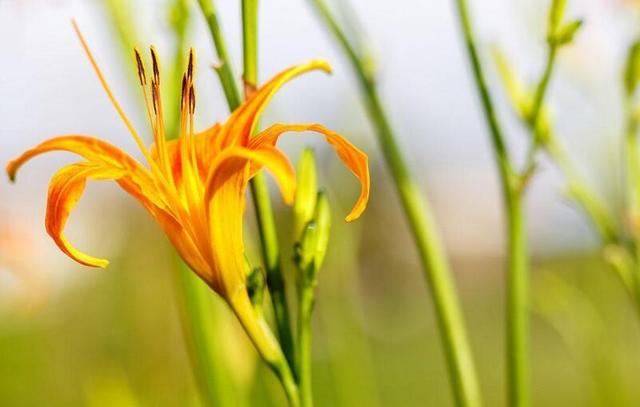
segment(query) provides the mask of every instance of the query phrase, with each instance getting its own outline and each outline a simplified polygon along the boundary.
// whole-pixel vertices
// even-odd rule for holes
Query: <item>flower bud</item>
[[[314,262],[316,270],[319,270],[325,257],[329,240],[331,225],[331,212],[326,194],[321,190],[317,195],[315,212],[314,215],[314,220],[316,229]]]
[[[294,203],[294,237],[296,240],[301,239],[307,224],[312,220],[316,204],[317,185],[316,176],[316,167],[313,150],[309,148],[304,150],[298,163],[297,173],[298,179]]]
[[[625,90],[628,96],[634,95],[638,82],[640,78],[640,38],[633,43],[628,52],[627,60],[625,68],[624,77]]]

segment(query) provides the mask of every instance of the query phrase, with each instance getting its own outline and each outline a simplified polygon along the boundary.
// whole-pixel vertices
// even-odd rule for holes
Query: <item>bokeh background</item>
[[[36,160],[24,168],[16,185],[0,179],[0,406],[200,406],[180,323],[173,251],[147,214],[113,184],[92,183],[66,229],[70,240],[88,252],[112,260],[108,270],[83,269],[60,253],[43,229],[48,177],[71,157],[61,154]],[[372,198],[364,217],[350,226],[340,222],[358,192],[356,181],[316,136],[288,136],[280,143],[294,161],[306,145],[316,146],[322,184],[329,192],[335,221],[326,264],[321,273],[314,324],[314,384],[317,406],[452,405],[447,376],[431,303],[408,231],[349,68],[306,1],[274,0],[260,2],[260,78],[267,78],[290,65],[318,57],[328,59],[336,69],[331,78],[314,72],[289,84],[275,97],[262,122],[320,122],[346,135],[371,156]],[[351,11],[361,23],[367,45],[376,59],[382,97],[413,171],[433,205],[454,268],[487,406],[504,405],[504,234],[499,189],[488,138],[475,93],[451,1],[404,1],[353,0]],[[0,162],[5,162],[46,137],[69,133],[94,134],[135,153],[135,146],[100,87],[71,29],[70,17],[76,18],[121,102],[140,130],[146,128],[137,80],[121,36],[126,32],[141,49],[153,43],[168,62],[174,57],[175,43],[170,25],[172,1],[62,0],[0,0]],[[562,195],[563,181],[551,163],[544,159],[527,195],[528,228],[532,253],[532,371],[534,405],[634,406],[640,404],[640,322],[621,283],[600,258],[598,240],[583,217]],[[561,52],[548,100],[560,134],[583,174],[621,220],[622,67],[627,47],[638,33],[640,3],[620,0],[571,0],[568,14],[585,18],[585,24],[574,44]],[[523,76],[533,80],[543,67],[547,1],[535,0],[484,0],[471,2],[490,79],[516,157],[523,157],[527,138],[507,104],[490,57],[490,47],[500,45]],[[220,397],[233,405],[283,405],[280,389],[221,302],[214,298],[210,315],[218,327]],[[228,115],[223,94],[211,67],[216,61],[204,20],[192,3],[187,43],[199,54],[197,123],[201,128]],[[238,1],[216,1],[236,69],[241,65],[240,5]],[[291,211],[273,194],[286,259],[291,258]],[[247,241],[250,255],[258,262],[253,214],[247,213]]]

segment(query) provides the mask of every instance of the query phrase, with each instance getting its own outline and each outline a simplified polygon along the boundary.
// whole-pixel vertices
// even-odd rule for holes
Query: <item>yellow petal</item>
[[[313,60],[306,63],[295,66],[285,70],[274,77],[269,81],[258,89],[239,107],[234,111],[222,128],[219,140],[220,146],[219,151],[225,146],[235,144],[246,145],[253,132],[260,115],[270,100],[281,86],[290,80],[301,74],[312,70],[319,69],[329,73],[331,72],[331,67],[326,61],[320,60]]]
[[[69,244],[63,233],[64,227],[70,214],[84,191],[87,179],[97,180],[102,179],[117,179],[126,174],[125,170],[88,163],[76,163],[64,167],[53,176],[49,189],[45,223],[47,232],[53,239],[60,249],[70,257],[83,265],[95,267],[107,267],[108,261],[87,255],[79,251]]]
[[[215,193],[217,188],[225,182],[227,177],[242,175],[246,178],[245,183],[261,169],[265,167],[271,172],[279,186],[283,199],[287,204],[291,204],[294,198],[296,185],[295,176],[295,170],[286,156],[273,146],[265,144],[252,149],[237,147],[226,149],[217,156],[210,169],[206,184],[205,200],[209,200]],[[248,164],[248,174],[244,174]]]
[[[291,131],[301,132],[304,131],[312,131],[320,133],[324,135],[327,142],[332,145],[338,155],[359,180],[361,185],[361,190],[360,195],[350,213],[346,218],[347,222],[353,221],[359,217],[365,209],[368,202],[370,190],[370,178],[367,155],[349,142],[337,133],[330,130],[319,124],[275,124],[260,133],[250,140],[248,148],[252,149],[261,148],[265,146],[275,146],[279,136],[286,132]]]
[[[253,151],[242,148],[229,148],[220,153],[212,165],[206,184],[205,201],[208,206],[209,229],[215,269],[212,287],[222,296],[228,300],[245,288],[245,266],[243,232],[243,220],[247,184],[250,177],[250,164],[255,163],[259,166],[265,166],[272,171],[281,188],[285,200],[291,202],[295,192],[295,173],[290,163],[280,152],[269,146]]]

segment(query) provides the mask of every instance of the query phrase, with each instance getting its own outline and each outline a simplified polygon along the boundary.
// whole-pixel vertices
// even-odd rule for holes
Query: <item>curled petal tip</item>
[[[345,222],[350,223],[358,219],[361,215],[361,213],[351,213],[345,217]]]
[[[17,169],[13,161],[12,161],[7,164],[7,165],[5,169],[6,172],[10,182],[14,183],[16,179],[16,175]]]
[[[328,61],[324,60],[313,60],[308,63],[314,67],[314,68],[322,70],[328,74],[332,74],[333,70],[332,66],[330,65]]]

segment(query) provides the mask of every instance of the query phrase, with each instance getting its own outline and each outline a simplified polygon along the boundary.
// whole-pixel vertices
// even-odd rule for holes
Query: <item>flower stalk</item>
[[[502,189],[502,196],[507,218],[507,252],[508,250],[506,291],[507,303],[507,312],[506,323],[508,399],[511,406],[527,406],[529,401],[528,333],[529,329],[528,317],[529,289],[528,257],[522,195],[526,178],[520,177],[514,168],[505,143],[503,133],[496,115],[491,95],[489,91],[475,42],[475,38],[466,0],[456,0],[456,6],[467,52],[486,121],[488,125]]]
[[[335,19],[324,0],[309,0],[345,54],[358,80],[369,117],[374,126],[385,160],[393,178],[396,189],[418,250],[422,266],[433,297],[438,325],[444,349],[455,402],[459,406],[481,406],[480,391],[464,321],[449,265],[431,210],[418,185],[411,175],[398,145],[393,131],[379,97],[373,72],[364,56],[354,47],[345,33]]]
[[[548,50],[544,70],[531,96],[516,79],[503,56],[497,52],[498,66],[510,97],[523,122],[531,134],[531,141],[523,171],[517,171],[507,151],[501,127],[495,112],[476,46],[473,30],[466,0],[455,0],[474,77],[490,132],[498,165],[507,216],[508,244],[507,296],[507,359],[508,397],[511,406],[529,406],[529,358],[528,354],[529,316],[529,271],[526,235],[526,227],[523,203],[526,186],[535,170],[537,149],[544,147],[552,156],[556,153],[568,170],[570,163],[562,156],[563,151],[555,141],[544,111],[544,99],[551,79],[559,48],[571,42],[582,24],[581,19],[563,23],[567,0],[553,0],[550,7],[547,35]],[[599,219],[604,216],[597,200],[592,198],[589,190],[578,183],[578,178],[573,177],[573,191],[585,204],[585,210],[598,214]],[[606,228],[607,220],[602,220],[598,227]]]
[[[280,254],[275,221],[264,174],[258,173],[250,184],[260,237],[261,250],[267,275],[267,286],[269,290],[274,311],[279,339],[285,355],[290,366],[294,368],[294,349],[290,321],[289,310],[287,305],[284,279],[282,275]],[[199,4],[208,24],[209,29],[219,61],[216,69],[229,107],[232,112],[240,104],[240,94],[229,59],[225,40],[217,17],[217,13],[212,0],[198,0]],[[257,0],[242,1],[243,33],[243,43],[245,96],[248,89],[255,89],[257,81]]]
[[[294,357],[294,345],[286,294],[285,283],[281,268],[281,259],[276,225],[266,180],[263,173],[258,173],[250,184],[260,237],[262,255],[267,275],[267,282],[272,302],[279,339],[287,361],[294,375],[296,374],[296,369]],[[258,59],[257,29],[258,19],[258,0],[242,0],[243,54],[243,76],[245,97],[249,96],[255,89],[257,85]]]

